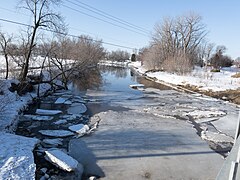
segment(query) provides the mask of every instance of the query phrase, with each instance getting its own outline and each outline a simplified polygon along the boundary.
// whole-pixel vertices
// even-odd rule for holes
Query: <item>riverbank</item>
[[[170,86],[175,89],[187,91],[191,92],[195,92],[213,97],[234,103],[240,105],[240,78],[237,78],[236,74],[240,73],[240,69],[232,67],[233,68],[224,68],[218,73],[209,71],[212,69],[207,69],[196,67],[194,71],[190,74],[186,75],[182,75],[172,74],[164,72],[159,71],[155,72],[151,71],[147,71],[141,64],[140,62],[133,62],[128,64],[128,66],[141,75],[146,77],[147,79],[164,84]]]
[[[36,166],[34,162],[33,150],[38,142],[38,139],[34,138],[30,138],[17,135],[14,133],[16,129],[19,120],[19,116],[37,96],[37,92],[28,93],[23,96],[19,96],[16,92],[12,92],[8,89],[11,87],[11,83],[18,83],[18,81],[13,79],[14,80],[0,80],[0,134],[0,142],[1,146],[0,151],[0,179],[35,179],[35,174]],[[39,88],[40,95],[42,95],[51,87],[47,84],[41,84]]]

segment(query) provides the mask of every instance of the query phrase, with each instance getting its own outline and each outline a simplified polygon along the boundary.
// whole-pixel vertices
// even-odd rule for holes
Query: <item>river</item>
[[[83,165],[84,169],[84,179],[92,175],[109,179],[160,179],[193,179],[214,179],[220,168],[223,160],[219,154],[214,152],[220,149],[222,154],[227,153],[231,148],[231,142],[227,140],[222,142],[217,143],[211,140],[204,141],[198,136],[204,133],[207,140],[209,134],[206,128],[213,133],[219,133],[214,124],[217,120],[221,121],[222,113],[222,108],[229,115],[236,115],[237,111],[235,107],[224,104],[220,101],[210,98],[206,98],[196,94],[187,94],[175,91],[170,88],[148,80],[143,77],[136,75],[128,68],[123,68],[100,66],[98,71],[90,72],[90,75],[83,79],[75,78],[69,86],[69,90],[65,92],[59,92],[47,97],[30,107],[21,118],[16,134],[32,137],[36,137],[41,140],[49,138],[38,132],[41,130],[55,130],[60,129],[67,130],[69,126],[80,123],[88,124],[90,119],[92,124],[96,118],[100,120],[98,129],[89,136],[85,136],[80,138],[66,137],[62,138],[62,144],[54,146],[66,151]],[[70,104],[53,104],[60,97],[67,98],[74,103],[81,101],[86,105],[88,109],[83,115],[75,117],[67,122],[53,125],[56,121],[63,120],[63,115],[55,115],[53,119],[49,121],[32,121],[26,118],[26,115],[34,114],[37,108],[60,110],[67,115]],[[72,173],[66,173],[56,168],[44,160],[44,151],[52,147],[41,142],[35,150],[35,158],[37,166],[36,178],[39,179],[44,175],[41,171],[42,168],[47,168],[47,174],[52,177],[63,179],[76,179],[76,174]],[[207,114],[204,121],[196,121],[195,116],[190,113],[195,112],[200,114],[208,110],[214,113],[214,122],[212,122],[213,117]],[[138,89],[128,87],[134,84],[142,84],[145,86]]]

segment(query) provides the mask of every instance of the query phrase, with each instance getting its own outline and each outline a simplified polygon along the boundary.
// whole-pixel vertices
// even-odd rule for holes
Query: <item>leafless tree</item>
[[[11,42],[13,37],[12,35],[8,35],[1,32],[0,33],[0,47],[5,59],[6,65],[6,74],[5,79],[8,79],[9,73],[9,55],[10,51],[9,50],[9,46]]]
[[[188,65],[193,68],[194,60],[198,54],[199,47],[203,41],[207,33],[206,34],[205,26],[202,22],[202,18],[198,15],[193,13],[188,13],[190,14],[185,15],[175,18],[165,18],[161,24],[159,23],[155,25],[151,46],[155,50],[151,52],[156,53],[156,48],[159,55],[157,58],[153,58],[153,60],[158,61],[161,69],[162,63],[168,63],[164,61],[171,60],[176,60],[176,64],[180,64],[177,61],[183,58],[187,59]],[[181,58],[176,58],[180,55],[181,53]]]
[[[21,0],[20,3],[22,6],[20,6],[28,11],[29,11],[33,19],[33,21],[32,25],[30,29],[30,37],[29,39],[26,57],[21,75],[21,79],[23,82],[26,78],[28,73],[29,65],[29,61],[30,61],[33,49],[36,45],[36,39],[37,33],[40,28],[49,29],[54,31],[58,31],[62,30],[63,26],[63,21],[62,17],[58,14],[52,11],[52,6],[57,5],[62,1],[58,0]]]
[[[51,75],[51,81],[52,81],[60,77],[64,88],[67,89],[67,86],[72,77],[75,76],[79,77],[80,76],[86,75],[90,68],[96,67],[98,62],[105,56],[105,51],[102,45],[101,41],[94,41],[91,37],[85,36],[80,36],[79,38],[75,38],[71,39],[65,36],[59,36],[56,40],[52,42],[46,43],[42,46],[41,52],[48,52],[49,64],[49,71]],[[51,49],[50,51],[47,49]]]
[[[114,50],[116,51],[112,51],[107,54],[107,59],[109,60],[122,62],[128,60],[129,60],[130,56],[130,55],[131,54],[126,51],[118,50]]]
[[[233,60],[228,56],[223,54],[225,53],[227,49],[224,45],[221,45],[216,47],[216,51],[213,55],[210,60],[211,65],[215,68],[214,69],[220,70],[221,67],[229,67],[233,65]]]

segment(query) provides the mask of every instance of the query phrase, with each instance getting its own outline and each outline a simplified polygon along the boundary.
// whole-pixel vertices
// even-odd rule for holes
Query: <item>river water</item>
[[[80,123],[87,124],[90,117],[97,113],[109,110],[119,111],[127,111],[130,109],[120,105],[121,103],[128,102],[135,103],[136,101],[141,104],[152,99],[143,98],[143,92],[129,87],[130,85],[137,84],[144,84],[145,87],[151,87],[164,90],[166,90],[170,88],[150,81],[133,73],[130,68],[100,66],[98,71],[91,72],[89,76],[85,79],[81,78],[82,79],[75,78],[69,86],[69,91],[62,91],[41,99],[41,101],[31,104],[28,109],[18,118],[20,119],[16,133],[16,134],[40,139],[41,141],[45,139],[54,139],[58,137],[45,136],[39,132],[42,130],[68,130],[69,126]],[[41,168],[47,168],[48,175],[59,178],[65,178],[74,177],[77,175],[66,173],[56,168],[44,159],[44,151],[48,149],[57,147],[66,151],[68,151],[68,143],[73,137],[62,137],[62,144],[58,145],[47,145],[43,143],[38,144],[34,152],[35,158],[35,162],[37,165],[36,179],[40,179],[45,174],[41,172]],[[76,117],[66,123],[55,124],[55,121],[64,120],[63,115],[68,115],[67,111],[70,105],[64,104],[56,104],[54,103],[58,98],[63,96],[69,98],[74,104],[76,98],[82,97],[88,109],[81,117]],[[54,115],[52,120],[43,121],[34,120],[36,121],[31,120],[32,116],[36,116],[36,109],[61,110],[63,114]]]

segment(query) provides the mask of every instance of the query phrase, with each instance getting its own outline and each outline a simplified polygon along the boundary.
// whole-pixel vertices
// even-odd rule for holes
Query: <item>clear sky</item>
[[[106,42],[122,45],[139,49],[140,48],[148,45],[150,40],[154,25],[165,17],[175,17],[190,12],[195,12],[203,17],[203,23],[206,24],[209,33],[207,37],[209,41],[218,45],[225,45],[227,48],[227,54],[233,58],[240,57],[240,0],[159,0],[123,0],[119,1],[113,0],[63,0],[63,5],[55,10],[61,13],[69,27],[69,33],[74,35],[87,34],[94,38],[101,39]],[[23,10],[16,10],[16,6],[19,0],[1,0],[0,7],[0,18],[12,20],[25,23],[30,23],[30,19]],[[84,5],[78,3],[81,2],[116,17],[126,21],[149,31],[149,34],[141,34],[124,29],[129,27],[101,16],[79,6],[83,6]],[[3,31],[11,33],[16,32],[18,33],[19,26],[6,23],[0,21],[0,27]],[[123,28],[117,27],[111,24],[95,19],[100,18],[104,20],[125,27]],[[104,45],[108,50],[113,50],[118,48],[116,47],[108,45]],[[139,31],[135,29],[131,29],[134,31]],[[95,18],[88,16],[95,16]]]

